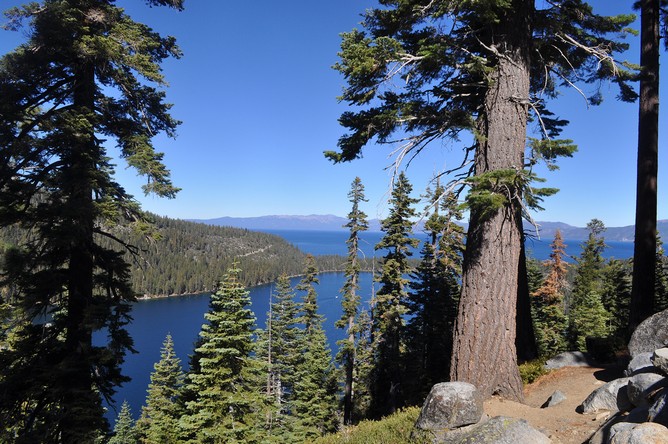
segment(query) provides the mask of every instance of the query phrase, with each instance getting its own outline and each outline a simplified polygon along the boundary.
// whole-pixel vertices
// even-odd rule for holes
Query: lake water
[[[176,353],[180,358],[185,369],[196,338],[204,321],[203,317],[208,308],[209,295],[195,295],[140,301],[134,304],[132,315],[135,320],[127,327],[138,353],[128,355],[123,366],[124,374],[131,377],[131,381],[119,389],[114,398],[118,409],[123,400],[129,401],[134,416],[138,417],[144,401],[154,363],[159,360],[161,346],[168,332],[172,335]],[[325,317],[325,328],[331,348],[334,349],[337,340],[343,339],[343,331],[334,327],[334,322],[341,317],[340,292],[344,279],[343,273],[329,273],[319,276],[320,283],[317,287],[320,311]],[[345,242],[349,234],[344,232],[281,231],[270,231],[281,236],[305,252],[316,255],[343,254],[347,253]],[[250,296],[259,329],[264,327],[273,285],[264,285],[250,289]],[[627,258],[633,255],[633,243],[610,242],[605,257]],[[549,242],[528,240],[526,249],[539,260],[546,260],[550,254]],[[362,233],[362,250],[367,257],[374,256],[373,246],[380,240],[382,233],[368,233]],[[360,292],[365,301],[371,298],[372,278],[370,273],[363,273],[361,277]],[[567,254],[576,257],[580,252],[580,241],[567,242]],[[117,414],[111,409],[106,417],[113,423]],[[293,278],[291,284],[296,285],[300,278]],[[375,254],[380,257],[384,253],[380,251]]]

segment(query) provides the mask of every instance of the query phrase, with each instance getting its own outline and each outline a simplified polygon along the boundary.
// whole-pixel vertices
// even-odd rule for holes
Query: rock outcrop
[[[648,318],[639,325],[634,332],[628,345],[629,352],[634,359],[638,354],[646,352],[651,352],[668,346],[668,310],[663,311],[655,314]]]
[[[552,441],[542,433],[532,427],[524,420],[499,416],[490,418],[483,414],[483,400],[477,389],[473,385],[462,382],[450,382],[437,384],[433,386],[423,405],[421,412],[415,425],[415,437],[426,438],[436,444],[457,444],[462,443],[493,444],[547,444]]]
[[[632,336],[629,346],[632,359],[625,373],[627,377],[616,379],[595,390],[580,407],[580,411],[586,413],[604,409],[615,413],[589,440],[589,444],[613,444],[668,443],[668,347],[668,309],[652,316],[640,324]]]

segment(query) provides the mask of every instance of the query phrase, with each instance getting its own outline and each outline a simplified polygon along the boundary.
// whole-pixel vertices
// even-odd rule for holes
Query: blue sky
[[[337,60],[341,33],[358,25],[361,11],[376,4],[369,0],[291,0],[283,2],[264,0],[235,2],[186,0],[186,11],[178,12],[164,8],[148,8],[139,0],[118,1],[134,18],[165,34],[175,35],[185,57],[165,63],[164,72],[170,86],[166,92],[175,118],[182,120],[177,139],[158,138],[155,142],[171,172],[175,184],[183,189],[175,200],[144,197],[139,188],[143,181],[118,161],[117,178],[150,212],[177,218],[247,217],[276,214],[331,214],[345,216],[350,209],[347,194],[354,176],[361,176],[369,200],[364,209],[371,218],[385,217],[390,178],[389,146],[368,146],[363,159],[337,166],[326,160],[321,152],[335,148],[337,140],[345,132],[336,119],[347,107],[336,100],[345,82],[331,67]],[[562,136],[573,139],[581,148],[574,158],[562,160],[560,171],[542,174],[548,179],[547,186],[559,187],[561,192],[543,202],[546,210],[535,215],[536,220],[561,221],[582,227],[595,216],[610,226],[631,225],[634,219],[637,105],[617,102],[615,87],[610,87],[602,106],[588,108],[575,91],[567,92],[553,108],[571,123]],[[417,195],[422,193],[433,174],[458,162],[462,144],[446,140],[431,147],[406,170]],[[601,13],[627,13],[631,2],[592,1]],[[23,35],[0,30],[0,54],[9,51],[19,43]],[[659,218],[667,218],[665,172],[659,176]],[[11,0],[1,0],[2,9],[22,2]],[[625,54],[630,61],[638,62],[637,50]],[[668,128],[664,116],[660,128]]]

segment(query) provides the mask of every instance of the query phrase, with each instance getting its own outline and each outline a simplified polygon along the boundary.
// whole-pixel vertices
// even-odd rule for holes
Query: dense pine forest
[[[201,293],[213,291],[225,272],[236,261],[242,271],[239,278],[246,287],[273,282],[281,275],[296,276],[300,274],[305,254],[279,236],[237,228],[207,225],[148,214],[147,219],[151,221],[149,233],[121,227],[112,227],[109,232],[121,243],[132,247],[129,251],[115,240],[100,237],[101,245],[123,252],[130,265],[130,283],[138,297],[151,297]],[[5,250],[20,244],[31,236],[25,231],[15,226],[0,229],[1,248]],[[346,259],[336,256],[318,256],[316,260],[320,269],[326,271],[343,271]],[[372,269],[370,261],[361,260],[366,270]]]

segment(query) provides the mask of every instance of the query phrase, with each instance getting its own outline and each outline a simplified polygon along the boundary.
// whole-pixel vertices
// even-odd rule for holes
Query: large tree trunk
[[[93,349],[92,344],[92,333],[97,321],[92,318],[94,259],[94,242],[93,233],[95,218],[93,199],[93,177],[95,173],[98,148],[96,143],[92,119],[95,101],[95,76],[93,63],[83,63],[77,68],[74,98],[75,114],[80,123],[72,139],[77,141],[72,144],[63,175],[63,192],[65,209],[63,213],[63,224],[67,224],[69,254],[66,314],[65,358],[66,362],[62,364],[68,379],[63,401],[64,416],[61,425],[64,442],[74,442],[91,431],[101,429],[104,424],[91,424],[91,418],[102,418],[100,396],[94,389],[91,366]],[[98,415],[94,414],[94,410],[100,410]],[[82,409],[88,414],[81,414]]]
[[[455,329],[451,373],[451,381],[464,381],[474,384],[486,398],[495,393],[512,400],[523,401],[522,384],[517,365],[516,340],[516,315],[518,288],[518,275],[522,238],[521,206],[515,197],[511,197],[505,206],[491,215],[485,213],[485,209],[474,206],[471,210],[469,229],[463,267],[462,292]],[[485,98],[485,107],[479,118],[481,132],[475,157],[475,174],[480,175],[497,170],[523,170],[529,91],[529,57],[531,0],[517,0],[500,25],[506,29],[497,35],[504,35],[505,41],[493,43],[499,54],[497,65]],[[510,189],[511,196],[517,190]]]
[[[659,83],[659,0],[641,0],[641,61],[642,71],[640,85],[636,207],[635,229],[634,260],[629,328],[631,333],[639,323],[653,313],[654,305],[656,258],[657,186],[658,154]]]

